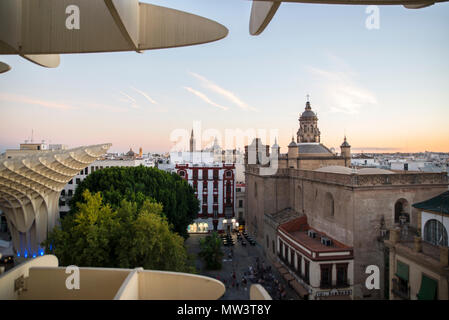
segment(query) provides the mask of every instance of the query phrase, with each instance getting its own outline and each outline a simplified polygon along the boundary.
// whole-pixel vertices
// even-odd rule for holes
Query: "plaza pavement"
[[[286,293],[285,300],[301,300],[294,290],[289,287],[287,283],[272,265],[263,257],[257,243],[254,247],[247,242],[246,246],[242,246],[237,240],[237,237],[234,233],[233,237],[235,245],[233,247],[222,247],[224,254],[221,270],[207,270],[198,255],[200,251],[199,240],[205,237],[205,234],[191,234],[189,238],[185,242],[188,252],[195,256],[195,265],[199,274],[215,278],[226,284],[226,291],[224,295],[221,299],[226,300],[249,300],[249,288],[252,283],[247,276],[248,281],[247,286],[242,286],[242,278],[245,272],[248,272],[251,265],[253,269],[256,269],[256,262],[258,257],[260,264],[264,263],[266,266],[271,265],[271,273],[277,281],[278,281],[284,286]],[[274,281],[266,281],[263,285],[273,299],[279,299],[277,287]],[[235,271],[239,286],[232,286],[233,279],[231,274]],[[231,248],[233,248],[233,258],[229,260],[228,253]]]

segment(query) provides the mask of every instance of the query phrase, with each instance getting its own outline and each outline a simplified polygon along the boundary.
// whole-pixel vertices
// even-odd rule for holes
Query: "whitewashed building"
[[[213,230],[218,231],[231,231],[239,225],[235,218],[235,203],[236,197],[235,168],[235,164],[217,163],[210,164],[202,163],[185,163],[183,164],[176,164],[176,171],[178,175],[187,180],[190,185],[194,188],[196,196],[200,202],[200,208],[197,219],[195,219],[194,223],[188,226],[188,233],[206,233]]]
[[[64,188],[61,192],[59,202],[59,206],[60,216],[62,217],[70,210],[69,203],[70,200],[73,196],[78,185],[90,174],[98,170],[111,167],[134,167],[145,164],[143,159],[107,159],[103,160],[97,160],[87,167],[82,170],[68,182]]]

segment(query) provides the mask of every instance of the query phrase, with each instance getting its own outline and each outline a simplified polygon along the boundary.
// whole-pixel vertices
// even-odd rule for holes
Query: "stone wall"
[[[265,246],[266,242],[264,231],[272,239],[274,230],[272,226],[265,228],[260,224],[265,223],[264,213],[273,213],[290,206],[297,212],[306,214],[310,226],[349,246],[354,246],[354,288],[355,298],[369,297],[379,299],[383,298],[384,268],[384,260],[383,245],[378,239],[381,218],[384,217],[387,229],[394,226],[395,203],[399,200],[408,202],[407,210],[410,217],[410,223],[413,227],[418,225],[418,212],[411,205],[435,196],[447,190],[448,178],[446,174],[440,173],[372,174],[374,175],[341,174],[290,169],[279,169],[276,175],[261,177],[258,173],[258,167],[247,166],[246,174],[248,205],[247,210],[249,218],[247,223],[249,231],[255,235],[257,241]],[[373,264],[379,266],[381,273],[381,289],[368,291],[364,286],[367,275],[365,271],[367,266]],[[257,235],[250,227],[252,218],[257,220]],[[254,182],[257,182],[258,194],[254,199]]]

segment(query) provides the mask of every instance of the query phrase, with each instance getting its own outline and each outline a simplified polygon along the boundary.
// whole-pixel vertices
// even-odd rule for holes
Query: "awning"
[[[299,281],[294,280],[295,281],[291,281],[290,284],[295,291],[303,298],[304,298],[310,293],[304,288],[305,287],[298,282]]]
[[[417,296],[419,301],[420,300],[435,300],[436,298],[437,288],[438,286],[437,281],[428,277],[424,275],[422,275],[421,287],[419,292]]]
[[[400,262],[402,261],[397,260],[397,267],[396,276],[397,276],[403,280],[408,281],[409,281],[409,267],[407,264]]]

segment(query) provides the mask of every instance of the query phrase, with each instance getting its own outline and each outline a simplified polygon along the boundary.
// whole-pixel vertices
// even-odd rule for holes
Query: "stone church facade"
[[[316,117],[308,101],[305,110],[299,118],[300,126],[296,142],[292,139],[287,154],[279,154],[279,147],[276,143],[271,147],[263,145],[259,139],[255,139],[251,145],[245,147],[246,207],[246,228],[255,238],[261,246],[267,258],[274,262],[278,260],[278,230],[280,223],[275,222],[279,213],[288,210],[290,220],[306,215],[309,226],[354,249],[353,286],[354,290],[353,299],[369,298],[380,299],[384,298],[384,290],[389,289],[384,286],[385,274],[388,276],[387,254],[383,242],[384,231],[399,226],[399,218],[402,214],[407,217],[407,224],[411,230],[418,225],[418,213],[411,204],[436,196],[448,189],[448,179],[445,173],[400,172],[369,168],[363,169],[350,168],[350,146],[345,137],[341,147],[341,155],[336,155],[320,142],[320,133]],[[369,290],[365,287],[366,269],[368,265],[377,265],[380,270],[380,290]],[[274,163],[278,166],[275,173],[267,175],[262,171]]]

